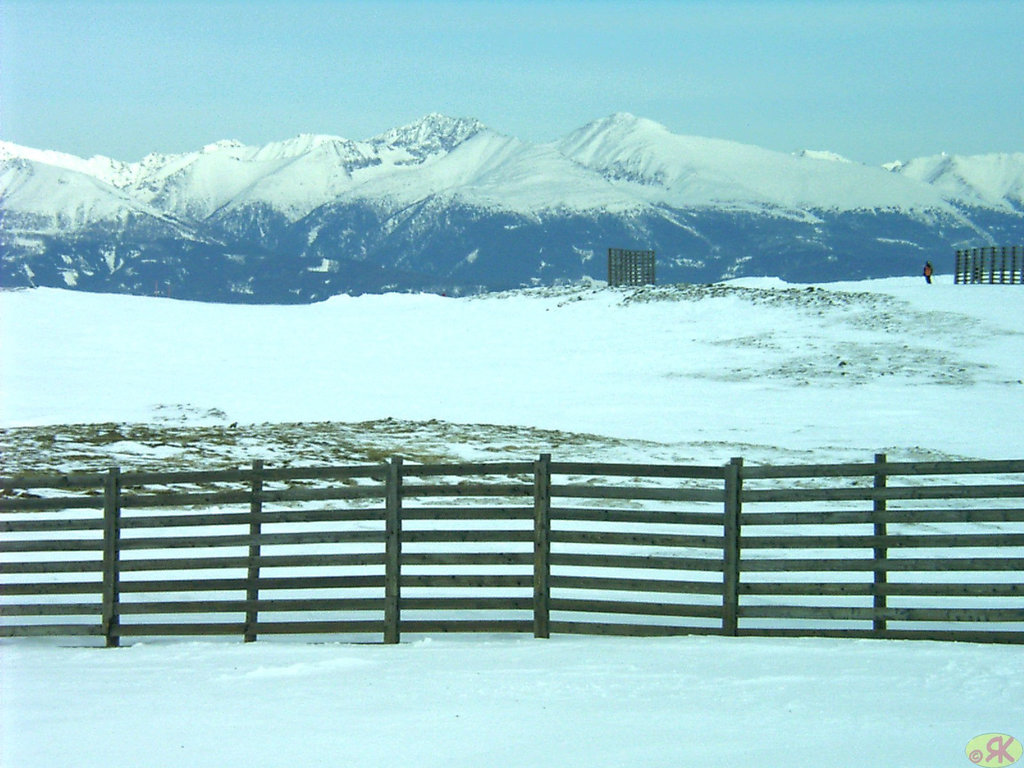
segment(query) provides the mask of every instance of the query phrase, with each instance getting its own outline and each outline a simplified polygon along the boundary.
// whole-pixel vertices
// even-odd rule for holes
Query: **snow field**
[[[159,426],[177,419],[194,428],[307,421],[403,425],[381,443],[406,454],[419,438],[468,458],[529,460],[544,449],[564,459],[607,457],[720,464],[737,455],[753,462],[869,461],[877,450],[895,460],[1024,457],[1024,335],[1017,324],[1024,295],[1019,286],[969,286],[902,280],[791,287],[771,280],[745,280],[722,286],[612,291],[589,285],[469,299],[397,295],[342,298],[304,307],[234,307],[44,290],[0,293],[0,423],[12,444],[23,429],[102,422],[154,425],[153,441],[94,443],[96,462],[189,462],[188,452],[159,445]],[[980,732],[1024,735],[1024,685],[1015,647],[918,642],[687,637],[658,639],[488,636],[410,638],[397,648],[284,639],[147,642],[116,650],[77,647],[79,641],[0,641],[0,764],[13,766],[172,765],[546,765],[706,764],[955,766],[969,764],[963,746]],[[225,459],[242,464],[261,455],[259,441],[241,442]],[[67,452],[62,469],[80,468]],[[282,441],[273,456],[288,456]]]
[[[382,419],[524,426],[674,444],[699,461],[722,463],[734,454],[764,460],[783,457],[868,459],[879,449],[912,458],[921,455],[988,458],[1024,456],[1023,434],[1007,425],[1024,422],[1024,336],[1014,322],[1024,298],[1019,286],[958,286],[898,279],[815,287],[746,280],[723,287],[626,291],[582,287],[465,299],[420,295],[341,297],[310,306],[225,306],[49,290],[1,292],[3,375],[0,423],[6,426],[109,422],[150,423],[177,407],[190,414],[209,413],[204,423],[355,422]]]
[[[713,765],[966,766],[965,743],[980,732],[1020,732],[1024,685],[1015,647],[840,640],[555,638],[550,640],[486,637],[429,639],[393,646],[313,645],[302,643],[155,643],[111,651],[16,643],[2,648],[4,766],[185,765],[200,767],[231,764],[329,766],[534,766]]]

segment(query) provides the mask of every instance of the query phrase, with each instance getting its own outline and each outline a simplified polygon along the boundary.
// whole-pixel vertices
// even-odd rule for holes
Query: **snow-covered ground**
[[[461,299],[419,295],[341,297],[313,306],[224,306],[46,290],[0,292],[0,418],[5,472],[41,466],[67,469],[171,461],[177,465],[208,455],[197,441],[231,432],[234,449],[219,460],[281,459],[292,444],[323,460],[310,435],[340,435],[363,451],[379,434],[384,448],[409,455],[429,446],[437,455],[527,459],[544,449],[557,457],[725,463],[733,455],[755,462],[862,460],[884,450],[893,458],[1024,458],[1024,287],[960,285],[942,277],[929,287],[917,278],[812,286],[749,279],[721,285],[610,290],[588,285]],[[415,639],[396,647],[277,640],[157,641],[114,650],[74,647],[75,641],[0,641],[0,766],[184,765],[522,765],[969,765],[964,746],[974,735],[996,732],[1024,736],[1024,668],[1017,648],[922,642],[685,637],[668,639],[471,637]],[[98,439],[62,454],[78,423],[104,424]],[[136,437],[145,428],[155,434],[174,429],[178,447]]]
[[[23,641],[3,644],[3,766],[32,768],[110,766],[334,766],[377,768],[381,766],[558,766],[589,768],[608,766],[890,766],[932,768],[970,766],[964,747],[976,735],[995,732],[1021,736],[1024,687],[1019,648],[919,642],[742,639],[698,637],[672,639],[467,637],[433,639],[394,646],[309,645],[297,642],[217,643],[173,642],[111,650],[40,647]]]
[[[816,461],[838,455],[865,459],[884,449],[898,457],[924,455],[987,458],[1024,456],[1024,362],[1024,286],[953,285],[947,275],[932,286],[911,278],[818,286],[790,286],[771,280],[741,280],[721,286],[614,290],[585,286],[459,299],[428,295],[371,295],[300,306],[229,306],[43,289],[0,293],[2,376],[1,425],[6,427],[94,422],[168,423],[358,422],[381,419],[526,426],[675,445],[682,457],[725,462],[730,455],[782,459],[788,453]]]

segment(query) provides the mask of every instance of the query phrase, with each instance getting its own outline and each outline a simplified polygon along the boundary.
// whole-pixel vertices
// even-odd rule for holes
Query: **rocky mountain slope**
[[[660,282],[708,282],[741,275],[772,275],[795,281],[915,274],[926,259],[942,270],[957,247],[1024,242],[1024,154],[932,157],[874,168],[820,150],[787,154],[722,140],[676,135],[652,121],[620,113],[598,120],[553,143],[532,144],[498,133],[477,121],[434,114],[365,141],[310,134],[256,148],[225,140],[182,155],[150,155],[135,164],[99,157],[88,159],[0,142],[0,282],[5,286],[42,285],[220,301],[307,303],[336,294],[400,290],[468,292],[604,276],[607,247],[654,248]]]

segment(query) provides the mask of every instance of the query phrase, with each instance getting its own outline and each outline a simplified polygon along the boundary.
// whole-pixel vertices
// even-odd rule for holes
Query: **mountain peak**
[[[826,150],[814,150],[804,149],[793,153],[795,157],[832,162],[847,163],[854,162],[840,154]]]
[[[237,140],[229,139],[224,139],[213,142],[204,146],[201,151],[204,154],[209,154],[226,150],[234,150],[241,149],[245,147],[243,143]]]
[[[617,112],[588,124],[571,133],[559,143],[560,150],[567,155],[586,164],[587,160],[606,153],[609,148],[621,149],[627,146],[632,150],[658,144],[672,135],[665,126],[652,120],[638,117],[626,112]]]
[[[302,133],[292,138],[267,144],[260,148],[256,155],[259,159],[284,158],[293,158],[312,153],[319,150],[332,149],[339,151],[351,152],[355,144],[350,140],[326,134]]]
[[[1024,203],[1024,153],[999,153],[969,156],[941,154],[928,157],[917,158],[898,165],[891,164],[890,171],[924,183],[934,188],[947,198],[972,205],[1020,210]]]
[[[431,113],[410,124],[392,129],[371,139],[371,143],[382,144],[394,148],[405,149],[415,156],[424,157],[450,151],[468,139],[486,129],[485,125],[474,118],[457,118],[438,113]]]
[[[669,133],[669,129],[662,124],[650,119],[636,116],[627,112],[616,112],[606,117],[594,121],[579,130],[593,134],[608,134],[620,136],[636,133],[662,134]]]

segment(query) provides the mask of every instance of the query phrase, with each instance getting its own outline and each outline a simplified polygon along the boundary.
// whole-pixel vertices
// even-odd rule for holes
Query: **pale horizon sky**
[[[224,138],[259,145],[310,132],[363,140],[433,112],[479,119],[495,130],[530,142],[553,141],[596,119],[621,110],[662,123],[675,133],[727,139],[787,152],[803,149],[829,150],[869,165],[927,155],[1024,151],[1024,3],[1019,0],[508,0],[292,0],[4,0],[0,6],[0,139],[36,148],[134,161],[151,152],[187,152]]]

